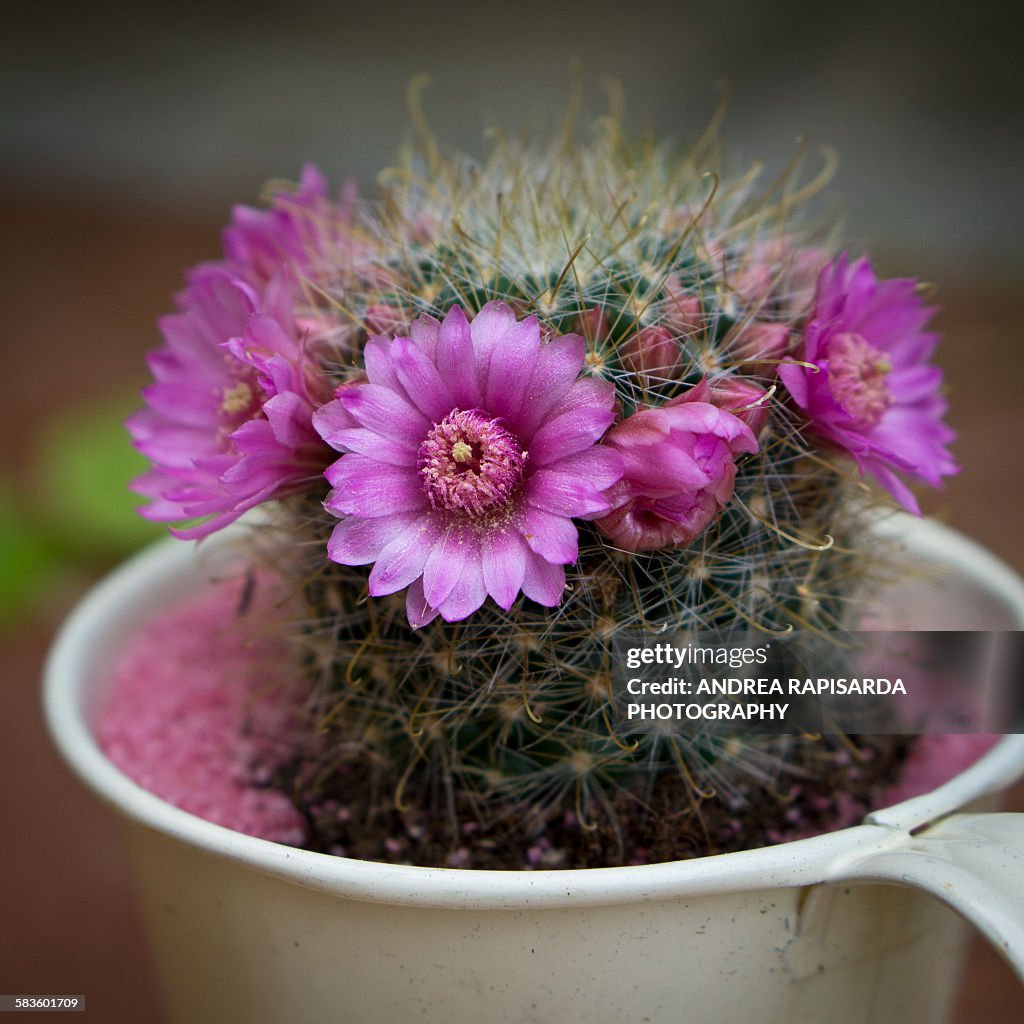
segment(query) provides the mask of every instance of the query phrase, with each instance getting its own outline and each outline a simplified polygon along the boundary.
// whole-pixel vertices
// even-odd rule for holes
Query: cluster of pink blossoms
[[[325,554],[344,565],[370,565],[368,592],[375,597],[404,591],[410,624],[466,619],[489,598],[507,611],[521,594],[545,607],[559,604],[579,548],[578,522],[589,520],[614,548],[634,553],[691,544],[730,503],[740,460],[757,453],[771,402],[785,401],[804,418],[803,433],[829,449],[847,453],[906,509],[919,512],[905,478],[935,485],[957,469],[948,452],[940,371],[928,362],[937,338],[924,329],[933,311],[922,303],[911,280],[878,281],[868,261],[803,254],[820,267],[809,313],[796,331],[771,323],[753,323],[738,337],[735,353],[761,380],[778,375],[775,396],[751,376],[735,371],[699,381],[666,402],[622,416],[614,385],[585,371],[586,342],[576,334],[551,334],[534,316],[521,318],[504,302],[488,302],[472,319],[456,304],[440,320],[424,315],[397,327],[391,306],[372,320],[382,332],[339,354],[340,329],[329,308],[309,310],[309,283],[330,282],[338,266],[375,265],[361,249],[350,197],[334,204],[317,172],[307,169],[296,194],[278,194],[267,212],[238,208],[225,235],[225,259],[193,270],[175,313],[160,322],[167,345],[149,359],[155,382],[144,393],[148,405],[128,422],[137,446],[154,464],[135,486],[153,500],[143,514],[162,521],[198,520],[177,534],[204,537],[261,502],[298,492],[320,494],[326,510],[338,519]],[[700,318],[699,300],[677,294],[662,324],[644,329],[624,346],[623,365],[636,376],[676,374],[679,354],[672,332],[686,333]],[[342,385],[329,372],[341,356],[360,359],[366,375]]]
[[[331,261],[341,259],[355,249],[350,202],[331,203],[320,172],[307,166],[296,193],[278,193],[267,212],[238,207],[224,235],[224,259],[195,267],[177,301],[180,310],[159,321],[166,345],[147,360],[155,382],[142,392],[147,404],[127,424],[137,448],[151,460],[153,468],[134,483],[135,490],[153,500],[141,512],[150,519],[172,523],[198,519],[196,524],[173,531],[183,538],[203,537],[237,519],[243,512],[270,499],[316,485],[325,465],[324,446],[312,426],[313,411],[331,396],[333,385],[317,364],[316,346],[331,329],[329,312],[314,318],[301,315],[300,304],[306,282],[328,273]]]

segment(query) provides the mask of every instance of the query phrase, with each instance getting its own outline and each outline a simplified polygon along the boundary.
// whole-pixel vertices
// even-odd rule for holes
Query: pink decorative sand
[[[931,791],[968,767],[994,746],[1001,737],[997,735],[975,734],[951,734],[921,737],[907,759],[902,777],[893,785],[887,788],[877,806],[883,808]]]
[[[280,647],[266,639],[254,640],[249,622],[234,615],[241,595],[240,581],[216,585],[178,605],[140,630],[119,656],[108,701],[98,727],[99,743],[115,765],[140,785],[170,803],[207,820],[250,835],[290,845],[302,845],[306,836],[303,820],[286,796],[258,784],[282,758],[287,750],[282,740],[293,726],[294,708],[304,694],[284,677]]]
[[[285,679],[282,651],[267,639],[254,641],[246,621],[235,618],[241,584],[220,584],[176,606],[141,630],[124,649],[116,666],[111,693],[98,729],[100,744],[113,762],[132,779],[164,800],[198,816],[240,832],[289,845],[302,846],[307,835],[302,817],[284,795],[259,785],[288,752],[283,738],[293,725],[295,706],[307,696],[304,688]],[[972,764],[999,739],[989,735],[923,736],[914,747],[900,780],[880,794],[874,807],[884,807],[932,790]],[[855,824],[863,819],[866,807],[843,794],[837,794],[835,829]],[[796,819],[791,830],[771,837],[780,842],[808,835]]]

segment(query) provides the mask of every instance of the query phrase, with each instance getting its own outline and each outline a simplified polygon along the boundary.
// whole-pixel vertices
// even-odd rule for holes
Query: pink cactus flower
[[[171,531],[184,538],[202,537],[226,525],[254,505],[299,489],[319,476],[332,454],[312,428],[312,412],[330,397],[330,383],[317,369],[313,351],[320,339],[338,339],[339,325],[333,313],[308,309],[304,292],[309,280],[328,281],[339,267],[356,265],[360,243],[353,227],[354,194],[350,186],[337,204],[328,198],[325,179],[312,165],[306,165],[296,192],[275,192],[266,211],[237,206],[223,236],[224,258],[193,269],[178,300],[179,311],[159,321],[166,345],[147,360],[156,382],[142,392],[147,404],[127,424],[137,448],[151,459],[153,468],[133,483],[134,490],[153,500],[140,512],[149,519],[171,523],[198,518],[198,524]]]
[[[593,518],[609,510],[606,491],[622,474],[622,456],[598,443],[613,419],[614,389],[609,383],[581,376],[586,343],[578,335],[562,335],[544,343],[536,317],[518,320],[510,306],[492,301],[469,324],[460,306],[453,306],[442,323],[425,316],[414,322],[409,337],[372,338],[365,350],[368,383],[351,386],[318,412],[314,423],[326,442],[344,453],[325,473],[333,488],[324,506],[339,518],[328,547],[329,558],[346,565],[373,564],[368,589],[375,598],[406,589],[409,624],[419,628],[439,614],[447,621],[465,620],[490,596],[502,609],[509,609],[520,593],[547,607],[558,605],[565,586],[564,566],[577,560],[578,534],[572,519]]]
[[[750,427],[738,416],[707,401],[684,400],[684,395],[661,407],[642,410],[621,421],[606,435],[605,444],[622,455],[625,468],[622,478],[609,492],[614,508],[594,523],[620,549],[635,552],[690,544],[711,524],[733,495],[737,456],[758,451],[758,443]],[[710,390],[705,382],[701,394],[710,398]]]
[[[824,267],[820,274],[811,317],[805,328],[800,360],[782,363],[778,373],[797,406],[808,415],[808,431],[853,457],[862,473],[870,472],[904,509],[920,515],[918,504],[902,476],[940,487],[941,478],[959,469],[945,446],[956,437],[942,421],[948,405],[941,394],[942,372],[928,362],[938,337],[923,328],[935,310],[923,304],[912,279],[878,280],[866,257],[851,264],[844,255]]]
[[[230,523],[254,505],[305,486],[321,472],[331,454],[312,428],[312,413],[330,395],[322,393],[328,382],[314,373],[288,314],[290,302],[279,301],[277,317],[266,313],[255,290],[218,266],[206,266],[194,270],[179,301],[183,311],[164,318],[160,324],[167,345],[147,360],[156,381],[142,392],[148,404],[126,422],[137,448],[151,459],[153,468],[135,481],[132,489],[154,500],[139,511],[147,518],[170,523],[199,518],[199,524],[171,531],[183,538],[200,538]]]
[[[355,189],[353,182],[346,184],[337,203],[329,197],[326,179],[314,165],[306,164],[295,191],[281,190],[274,194],[267,209],[258,209],[243,205],[233,207],[231,224],[223,231],[224,264],[230,272],[258,288],[275,277],[285,277],[293,284],[310,279],[326,282],[339,268],[351,264],[359,243],[353,224]]]

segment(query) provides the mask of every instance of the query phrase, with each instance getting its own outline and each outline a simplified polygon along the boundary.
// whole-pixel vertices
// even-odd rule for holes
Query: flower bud
[[[689,544],[705,530],[731,498],[736,471],[735,456],[758,451],[758,444],[749,427],[737,416],[708,402],[690,401],[639,411],[610,429],[603,444],[621,454],[625,468],[622,478],[606,492],[613,509],[594,522],[598,529],[618,547],[633,552]]]
[[[710,381],[706,378],[683,394],[671,400],[667,405],[672,406],[694,403],[705,402],[731,413],[745,423],[756,437],[763,430],[768,418],[768,392],[759,384],[738,376],[729,376]]]
[[[658,378],[672,378],[678,373],[680,363],[678,342],[672,332],[661,326],[644,327],[628,339],[623,346],[621,361],[626,368],[636,373],[641,373]]]
[[[578,331],[590,342],[603,342],[608,338],[610,331],[607,315],[603,307],[596,306],[587,308],[579,317]]]
[[[363,317],[363,323],[370,336],[385,335],[393,335],[407,330],[411,318],[406,310],[395,306],[384,304],[378,304],[367,307]]]
[[[777,373],[778,362],[786,355],[789,345],[789,329],[782,324],[753,321],[741,328],[730,348],[731,355],[748,371],[762,377],[773,378]]]
[[[701,329],[704,318],[703,311],[704,307],[702,298],[697,294],[684,288],[674,274],[666,282],[664,288],[665,298],[659,307],[664,325],[678,335],[689,335]]]

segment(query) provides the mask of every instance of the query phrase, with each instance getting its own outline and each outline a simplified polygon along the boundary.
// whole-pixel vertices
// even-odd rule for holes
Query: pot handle
[[[1024,982],[1024,813],[953,814],[924,830],[904,833],[905,841],[879,849],[839,865],[830,882],[857,881],[896,884],[924,890],[947,904],[981,930]]]

